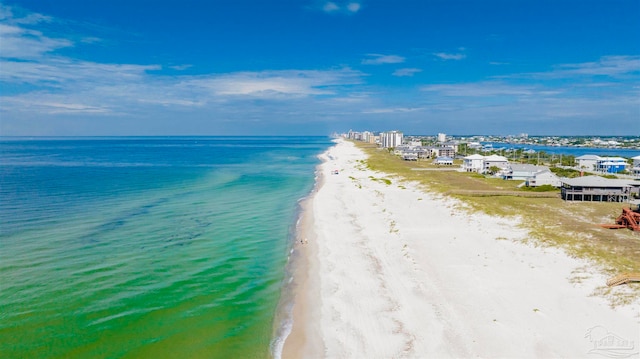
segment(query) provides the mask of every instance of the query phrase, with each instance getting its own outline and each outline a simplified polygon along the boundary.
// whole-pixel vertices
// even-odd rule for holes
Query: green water
[[[39,188],[29,194],[38,205],[27,208],[17,203],[3,205],[3,220],[7,225],[0,238],[0,353],[3,358],[269,358],[275,329],[279,324],[274,321],[283,283],[291,230],[296,216],[296,201],[312,187],[315,158],[310,151],[297,171],[271,157],[261,165],[277,171],[264,172],[252,164],[226,164],[223,168],[179,169],[160,185],[127,186],[126,182],[149,177],[133,175],[121,183],[120,190],[103,193],[87,192],[63,205],[41,206],[59,199],[55,189]],[[66,182],[82,180],[68,175],[68,170],[56,167],[50,171],[64,173]]]

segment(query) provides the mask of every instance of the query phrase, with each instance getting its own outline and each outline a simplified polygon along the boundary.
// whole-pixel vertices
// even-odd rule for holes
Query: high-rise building
[[[383,148],[393,148],[398,146],[402,144],[403,140],[403,133],[398,131],[391,131],[387,132],[380,132],[380,143]]]

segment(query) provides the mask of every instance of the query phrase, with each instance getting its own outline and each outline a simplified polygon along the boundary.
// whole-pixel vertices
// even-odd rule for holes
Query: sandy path
[[[326,162],[320,167],[325,180],[310,204],[313,218],[308,228],[314,241],[307,249],[312,263],[305,288],[304,305],[306,315],[298,314],[296,320],[306,321],[296,330],[306,332],[308,340],[289,342],[291,356],[341,358],[462,357],[585,357],[611,354],[616,350],[629,354],[637,353],[640,345],[640,325],[637,305],[611,309],[605,299],[591,295],[595,288],[604,284],[606,278],[588,269],[584,262],[570,258],[558,250],[537,248],[520,242],[527,233],[503,219],[477,214],[470,216],[455,208],[457,203],[422,192],[413,185],[392,180],[391,186],[381,180],[386,175],[368,170],[359,162],[366,156],[350,142],[341,142],[324,154]],[[627,341],[627,352],[620,341],[612,348],[593,341],[608,333]],[[293,337],[304,337],[294,329]],[[578,276],[582,278],[579,282],[571,281]],[[340,170],[339,174],[331,174],[334,169]]]

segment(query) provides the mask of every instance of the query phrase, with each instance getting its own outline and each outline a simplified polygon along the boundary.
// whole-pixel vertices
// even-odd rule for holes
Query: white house
[[[483,168],[483,166],[484,156],[478,154],[474,154],[474,155],[467,156],[463,158],[462,170],[466,172],[482,172]]]
[[[550,185],[556,187],[561,187],[562,183],[559,177],[549,170],[543,170],[538,172],[534,174],[534,176],[526,181],[526,185],[530,187],[536,187],[544,185]]]
[[[632,158],[633,162],[633,166],[631,170],[634,175],[640,176],[640,155]]]
[[[534,177],[536,173],[547,170],[548,172],[549,168],[545,166],[538,166],[530,164],[510,164],[506,170],[503,178],[509,180],[524,180],[526,181]]]
[[[444,156],[439,156],[441,157],[437,157],[434,161],[434,164],[441,165],[453,165],[453,158]]]
[[[576,157],[575,160],[575,166],[579,168],[580,169],[591,171],[595,170],[597,162],[601,159],[601,157],[596,155],[581,155],[583,156]]]
[[[483,164],[483,172],[487,172],[489,171],[491,167],[497,167],[503,170],[507,169],[509,167],[509,163],[506,157],[497,155],[490,155],[492,156],[488,156],[484,157]]]

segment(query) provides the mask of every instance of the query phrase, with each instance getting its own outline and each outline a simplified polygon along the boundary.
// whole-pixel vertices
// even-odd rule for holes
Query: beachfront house
[[[601,159],[601,157],[596,155],[581,155],[583,156],[576,157],[575,160],[575,165],[578,169],[590,171],[594,171],[595,170],[597,161]]]
[[[529,187],[537,187],[545,185],[548,185],[556,187],[561,187],[562,183],[559,177],[548,169],[544,170],[538,172],[533,175],[533,177],[526,180],[525,185]]]
[[[586,176],[574,178],[562,178],[561,196],[564,201],[589,201],[612,202],[625,202],[629,200],[633,193],[637,193],[638,188],[632,184],[631,180],[615,179],[610,179],[598,176]]]
[[[479,173],[483,171],[483,166],[484,156],[478,154],[474,154],[474,155],[467,156],[463,158],[462,170],[466,172],[475,172]]]
[[[626,159],[621,157],[601,157],[596,163],[595,169],[599,172],[608,173],[618,173],[626,170],[628,164]]]
[[[510,164],[508,168],[504,172],[503,179],[508,180],[522,180],[526,181],[531,179],[538,173],[542,171],[549,171],[549,168],[546,166],[540,166],[529,164]]]
[[[437,157],[434,161],[434,164],[439,165],[446,165],[450,166],[453,165],[453,159],[452,157],[440,156],[441,157]]]
[[[640,176],[640,155],[632,158],[633,162],[632,168],[631,171],[634,175],[639,176]]]
[[[506,157],[497,155],[493,155],[489,156],[485,156],[483,162],[483,173],[485,173],[490,172],[491,167],[497,167],[502,171],[503,171],[509,167],[509,163]]]

